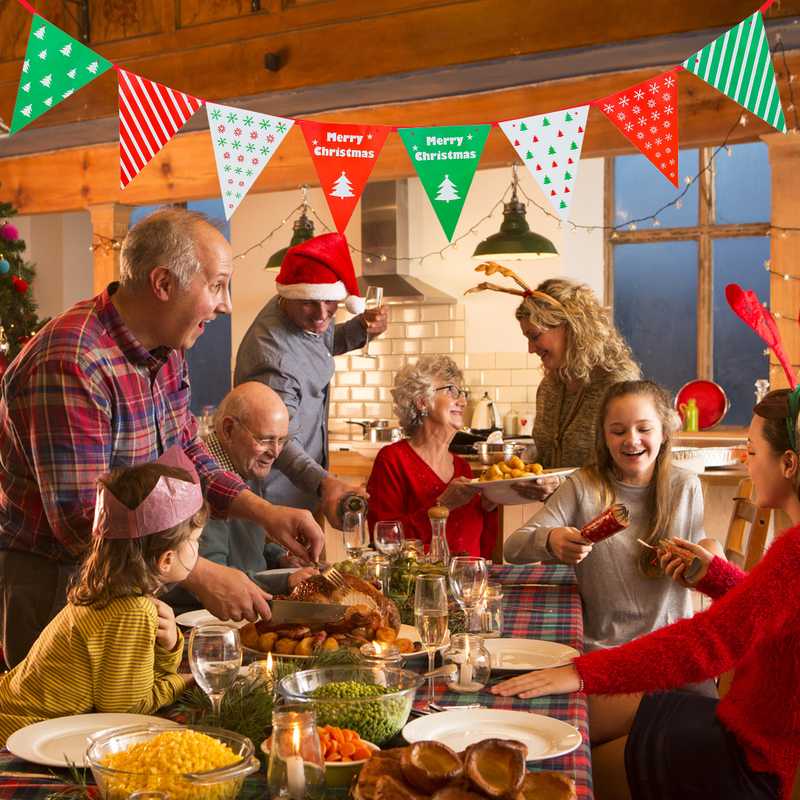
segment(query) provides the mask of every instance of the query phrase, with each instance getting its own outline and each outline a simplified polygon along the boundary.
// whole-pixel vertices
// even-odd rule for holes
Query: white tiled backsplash
[[[377,358],[364,358],[358,352],[336,357],[336,372],[331,385],[331,402],[329,420],[330,441],[334,443],[362,439],[361,427],[346,424],[345,420],[386,419],[396,425],[390,392],[396,371],[407,363],[414,362],[422,354],[447,354],[458,364],[464,375],[464,386],[471,390],[470,400],[479,400],[485,390],[496,405],[501,417],[513,407],[516,412],[533,411],[537,388],[542,376],[539,357],[526,353],[526,341],[520,336],[520,352],[467,353],[465,342],[465,307],[459,304],[445,305],[422,305],[404,304],[400,306],[390,306],[388,330],[369,344],[369,352]],[[340,312],[342,321],[350,316],[345,312]]]

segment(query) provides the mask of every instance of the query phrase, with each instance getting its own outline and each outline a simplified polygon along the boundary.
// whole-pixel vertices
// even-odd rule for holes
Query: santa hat
[[[365,309],[365,301],[360,297],[353,264],[346,238],[333,232],[315,237],[288,250],[282,262],[280,272],[276,280],[276,288],[280,296],[291,299],[338,301],[344,299],[347,310],[354,314],[362,314]]]

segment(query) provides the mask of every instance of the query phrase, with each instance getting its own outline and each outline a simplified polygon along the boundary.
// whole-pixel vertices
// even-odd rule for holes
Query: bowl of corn
[[[101,731],[90,738],[85,758],[104,800],[125,800],[132,791],[164,792],[168,800],[234,800],[241,790],[245,777],[256,771],[260,766],[251,741],[240,734],[222,729],[194,726],[174,727],[143,724]]]

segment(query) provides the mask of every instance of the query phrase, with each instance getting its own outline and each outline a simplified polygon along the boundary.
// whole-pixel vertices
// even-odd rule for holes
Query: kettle
[[[500,428],[500,424],[499,415],[493,403],[490,399],[486,391],[483,396],[477,403],[471,419],[471,430],[484,430],[488,431]]]

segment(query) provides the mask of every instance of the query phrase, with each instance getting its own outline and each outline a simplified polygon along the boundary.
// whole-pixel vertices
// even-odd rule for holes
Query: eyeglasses
[[[237,418],[233,417],[237,424],[245,430],[252,438],[256,443],[260,449],[265,450],[274,447],[280,450],[287,443],[293,440],[293,436],[289,435],[277,438],[272,437],[268,438],[259,438]]]
[[[452,399],[457,400],[461,397],[466,399],[467,395],[467,391],[460,389],[454,385],[446,385],[433,390],[436,392],[444,390],[448,392],[448,393]]]

